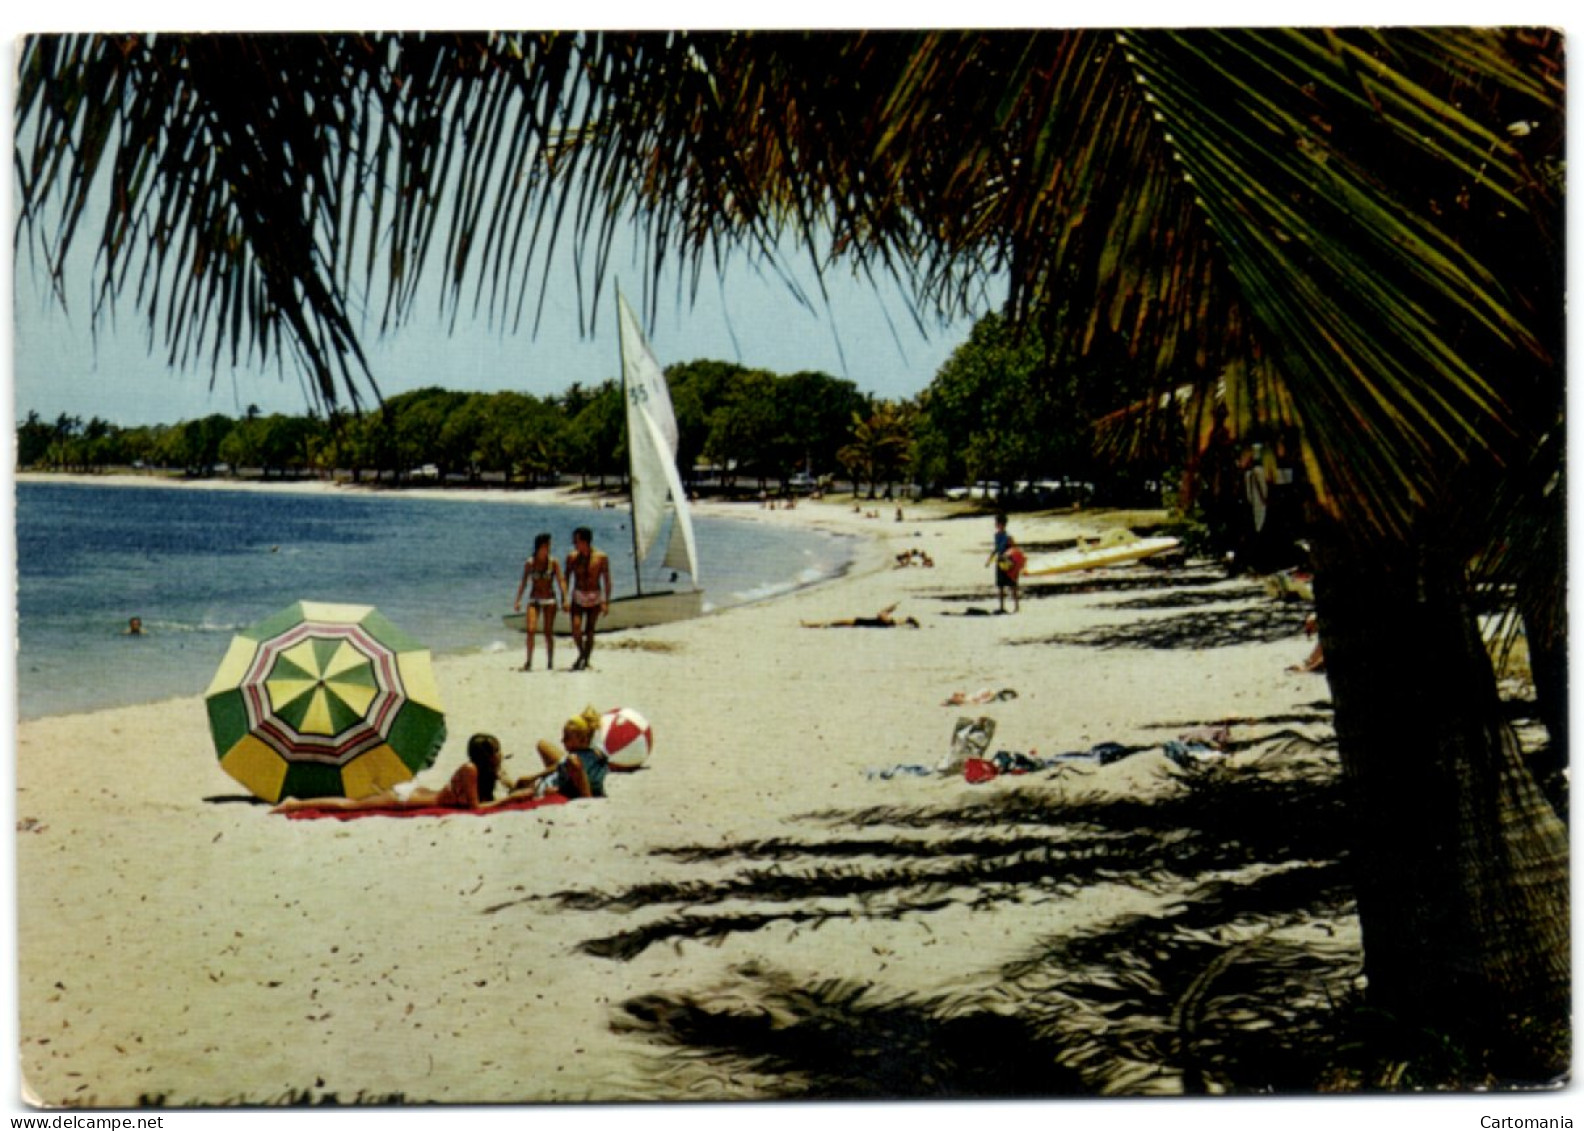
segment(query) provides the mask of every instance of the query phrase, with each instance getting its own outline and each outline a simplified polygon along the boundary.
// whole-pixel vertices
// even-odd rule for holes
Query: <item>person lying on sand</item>
[[[594,707],[587,707],[583,712],[568,719],[564,725],[561,746],[545,740],[538,742],[537,750],[546,768],[541,773],[517,779],[512,788],[514,796],[527,792],[539,797],[554,792],[570,799],[605,797],[605,782],[608,770],[608,758],[598,741],[600,714]]]
[[[994,701],[1002,701],[1015,699],[1019,696],[1015,689],[1009,688],[996,689],[984,688],[970,694],[962,691],[955,692],[943,701],[942,705],[952,706],[985,704]]]
[[[892,615],[897,605],[893,604],[871,617],[859,617],[822,622],[801,622],[802,626],[808,628],[853,627],[876,627],[880,628],[903,627],[920,627],[919,623],[913,616],[897,619]]]
[[[442,789],[410,788],[408,783],[361,798],[329,797],[285,800],[271,811],[285,813],[305,809],[348,811],[359,810],[396,810],[430,808],[479,809],[498,804],[493,795],[499,779],[502,757],[500,744],[495,737],[487,734],[476,734],[469,739],[467,751],[468,761],[458,768]]]

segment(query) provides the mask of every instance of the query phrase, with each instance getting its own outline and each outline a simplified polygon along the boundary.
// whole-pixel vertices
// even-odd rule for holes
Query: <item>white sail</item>
[[[659,461],[659,470],[667,482],[673,504],[674,518],[671,536],[664,561],[666,565],[686,570],[696,587],[699,579],[696,546],[690,513],[686,503],[686,495],[673,459]],[[648,412],[640,411],[637,415],[652,444],[657,446],[663,442],[659,424]]]
[[[678,432],[665,375],[642,333],[639,323],[624,297],[618,294],[618,301],[628,441],[635,552],[641,564],[660,536],[668,513],[675,513],[671,545],[666,554],[667,563],[687,570],[696,585],[698,580],[697,555],[685,494],[676,467]],[[680,533],[683,555],[673,553]]]

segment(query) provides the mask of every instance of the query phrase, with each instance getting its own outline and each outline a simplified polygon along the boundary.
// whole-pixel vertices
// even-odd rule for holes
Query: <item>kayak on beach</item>
[[[1120,564],[1143,559],[1174,550],[1180,546],[1179,539],[1171,537],[1142,538],[1128,530],[1120,528],[1094,539],[1080,539],[1076,548],[1030,560],[1021,577],[1035,578]]]

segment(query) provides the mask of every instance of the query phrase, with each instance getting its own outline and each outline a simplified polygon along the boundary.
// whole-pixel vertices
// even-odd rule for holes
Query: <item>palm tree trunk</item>
[[[1497,1080],[1538,1083],[1565,1073],[1568,1065],[1569,981],[1568,841],[1565,828],[1526,768],[1502,714],[1492,667],[1468,601],[1463,571],[1455,555],[1417,547],[1362,554],[1317,544],[1316,600],[1345,778],[1355,797],[1353,843],[1369,1005],[1412,1031],[1450,1036]]]

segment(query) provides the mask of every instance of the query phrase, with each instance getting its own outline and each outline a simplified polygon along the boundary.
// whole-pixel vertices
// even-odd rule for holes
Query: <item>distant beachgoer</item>
[[[1012,593],[1014,612],[1020,609],[1020,596],[1017,579],[1017,567],[1009,555],[1015,543],[1007,529],[1007,517],[1003,512],[995,516],[995,532],[992,552],[985,564],[994,563],[999,612],[1005,613],[1006,596],[1009,589]]]
[[[563,604],[571,614],[572,636],[578,650],[578,658],[573,665],[573,670],[584,670],[588,668],[592,655],[598,618],[609,610],[612,583],[608,558],[603,552],[593,549],[592,532],[588,527],[578,527],[573,533],[573,550],[566,559],[566,574],[569,590]]]
[[[1007,572],[1010,579],[1015,613],[1020,607],[1020,591],[1021,577],[1027,565],[1027,557],[1017,544],[1015,538],[1008,536],[1008,550],[1006,556],[1007,564]]]
[[[561,746],[545,740],[538,742],[537,750],[546,768],[542,773],[518,779],[513,786],[513,796],[530,791],[537,797],[556,792],[569,799],[606,797],[605,785],[610,760],[598,740],[600,716],[595,708],[587,707],[584,711],[568,719],[564,725]]]
[[[134,636],[140,636],[145,634],[141,618],[134,616],[129,619],[128,626],[123,635]]]
[[[408,783],[361,798],[331,797],[286,800],[274,808],[274,812],[286,813],[303,809],[316,809],[342,811],[419,809],[428,808],[481,809],[497,804],[494,795],[498,783],[502,757],[500,744],[495,737],[487,734],[475,734],[469,740],[467,750],[468,761],[458,768],[445,786],[438,790],[416,787]]]
[[[1310,654],[1302,663],[1289,666],[1288,670],[1300,673],[1319,673],[1325,671],[1325,662],[1322,642],[1317,639],[1315,644]],[[1316,617],[1312,614],[1306,618],[1303,628],[1306,636],[1315,636],[1318,631]]]
[[[898,619],[892,615],[897,606],[893,604],[871,617],[859,617],[821,622],[801,621],[802,626],[808,628],[855,627],[869,628],[920,627],[920,623],[914,617],[910,616]]]
[[[553,628],[557,606],[566,602],[566,584],[560,566],[551,553],[552,539],[550,533],[540,533],[535,537],[533,554],[525,563],[521,582],[514,603],[514,610],[521,609],[525,589],[528,595],[528,607],[526,613],[526,655],[523,671],[532,670],[535,639],[539,623],[542,619],[548,668],[553,669],[554,636]]]

